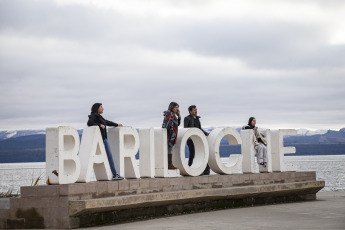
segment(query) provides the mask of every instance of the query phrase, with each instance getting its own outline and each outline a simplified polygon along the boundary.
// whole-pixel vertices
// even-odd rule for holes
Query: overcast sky
[[[179,0],[135,1],[125,0],[121,1],[81,0],[31,1],[1,0],[0,8],[0,129],[41,129],[65,125],[81,128],[85,127],[92,103],[101,102],[104,106],[104,118],[135,127],[156,127],[161,126],[163,112],[171,101],[179,102],[182,116],[187,116],[189,105],[196,103],[203,126],[240,126],[246,123],[250,116],[256,116],[259,127],[281,128],[336,129],[345,128],[345,0],[308,1],[248,0],[232,1],[195,1]]]

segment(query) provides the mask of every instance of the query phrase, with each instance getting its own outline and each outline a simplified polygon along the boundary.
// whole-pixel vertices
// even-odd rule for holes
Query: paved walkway
[[[231,229],[242,230],[247,229],[280,230],[287,229],[300,230],[304,229],[321,230],[345,230],[345,191],[343,192],[319,192],[317,201],[282,204],[244,208],[230,209],[218,211],[200,213],[161,218],[130,223],[109,226],[88,228],[86,229],[104,230],[108,230],[112,229],[117,230],[132,230],[136,229],[143,230],[202,230]]]

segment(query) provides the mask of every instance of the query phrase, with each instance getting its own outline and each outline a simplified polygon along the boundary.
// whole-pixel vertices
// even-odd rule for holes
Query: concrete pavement
[[[292,229],[297,230],[305,229],[322,230],[326,229],[331,230],[345,230],[345,191],[339,192],[320,192],[317,194],[318,200],[314,201],[261,206],[246,208],[231,209],[209,212],[191,214],[140,221],[129,223],[101,227],[83,228],[90,230],[107,230],[111,229],[132,230],[136,229],[145,230],[155,230],[159,229],[164,230],[172,229],[177,230],[191,229],[198,230],[231,229],[241,230],[248,229],[263,229],[267,230],[272,229]]]

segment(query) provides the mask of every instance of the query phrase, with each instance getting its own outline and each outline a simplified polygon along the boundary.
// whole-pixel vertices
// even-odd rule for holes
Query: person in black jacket
[[[201,128],[200,116],[197,116],[197,109],[195,105],[192,105],[188,107],[189,115],[184,118],[184,128],[194,128],[192,127],[198,128],[202,131],[203,131],[206,136],[210,135],[209,134]],[[187,143],[189,150],[189,158],[188,165],[191,166],[193,162],[193,160],[195,156],[195,150],[194,145],[191,139],[189,139],[188,138]],[[209,175],[210,173],[210,168],[208,164],[202,175]]]
[[[110,146],[107,139],[107,133],[106,126],[122,127],[122,124],[118,124],[114,122],[105,119],[100,115],[102,114],[104,109],[103,108],[102,103],[96,103],[92,106],[91,110],[91,114],[87,117],[89,117],[89,119],[87,123],[88,126],[99,126],[102,137],[107,155],[109,163],[113,176],[113,180],[120,180],[125,179],[119,175],[116,170],[115,167]]]

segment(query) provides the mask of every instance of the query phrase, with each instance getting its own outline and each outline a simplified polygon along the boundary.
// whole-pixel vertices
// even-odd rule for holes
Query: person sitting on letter
[[[105,148],[110,167],[113,175],[113,180],[120,180],[125,179],[119,175],[116,170],[115,167],[110,146],[107,139],[107,135],[106,126],[109,126],[122,127],[122,124],[118,124],[114,122],[105,119],[100,115],[102,114],[104,109],[103,108],[102,103],[96,103],[92,106],[91,110],[91,114],[87,117],[89,117],[89,119],[87,123],[88,126],[99,126],[104,143]]]
[[[248,123],[248,125],[242,127],[243,131],[245,129],[253,129],[254,133],[254,137],[253,141],[254,147],[257,152],[257,163],[263,166],[264,167],[266,167],[267,163],[267,142],[264,134],[258,131],[258,127],[254,126],[256,125],[256,121],[255,117],[250,117]]]
[[[188,107],[189,115],[184,118],[184,128],[194,128],[192,127],[198,128],[202,131],[203,131],[206,136],[210,135],[209,134],[201,128],[200,116],[197,116],[197,109],[195,105],[192,105]],[[195,150],[194,145],[191,139],[190,138],[187,140],[187,144],[189,149],[189,158],[188,165],[191,166],[193,162],[193,160],[195,156]],[[210,175],[210,168],[208,164],[207,164],[206,168],[202,174],[203,175]]]
[[[172,154],[173,148],[176,143],[178,131],[178,126],[180,125],[181,117],[179,109],[179,105],[175,102],[171,102],[169,105],[168,110],[163,113],[164,118],[163,121],[162,128],[166,128],[167,130],[168,144],[168,169],[176,169],[176,168],[172,163]]]

